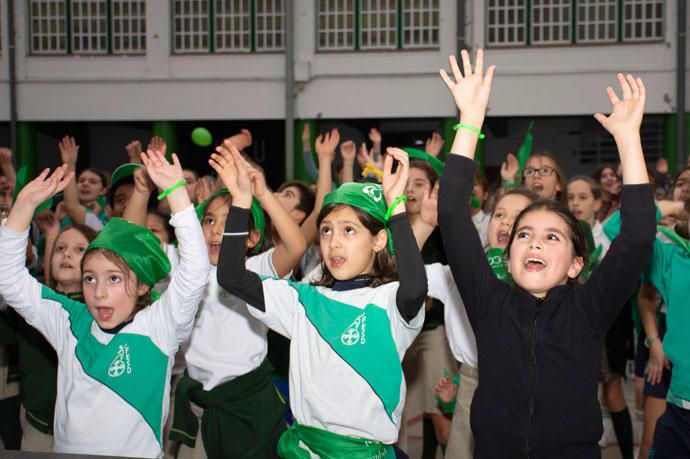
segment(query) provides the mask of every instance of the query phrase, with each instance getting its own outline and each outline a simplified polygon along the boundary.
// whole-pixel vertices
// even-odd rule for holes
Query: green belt
[[[199,423],[191,408],[191,401],[205,409],[201,421],[201,432],[206,454],[209,459],[230,457],[235,458],[259,458],[276,457],[276,445],[286,427],[283,418],[286,405],[269,379],[268,362],[265,360],[258,368],[246,374],[220,385],[209,391],[203,390],[202,384],[186,375],[179,380],[176,388],[173,425],[169,437],[173,441],[178,441],[194,449]]]
[[[336,459],[392,459],[396,457],[392,446],[375,441],[341,435],[321,429],[295,423],[281,436],[278,446],[278,454],[285,459],[311,459],[310,451],[321,458]],[[300,442],[307,446],[308,450],[301,446]]]

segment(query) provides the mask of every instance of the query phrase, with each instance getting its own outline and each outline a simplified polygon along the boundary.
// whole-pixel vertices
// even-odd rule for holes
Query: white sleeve
[[[304,314],[304,309],[300,304],[298,291],[288,281],[280,279],[267,278],[262,280],[263,293],[264,297],[264,311],[254,307],[248,306],[249,313],[268,327],[280,334],[291,339],[298,314]]]
[[[35,278],[31,276],[25,265],[28,235],[28,230],[24,232],[17,232],[2,224],[0,229],[0,295],[6,303],[12,307],[32,326],[39,330],[56,349],[64,336],[64,331],[67,326],[67,315],[58,302],[43,299],[42,294],[43,286]]]
[[[263,276],[274,277],[278,277],[272,259],[273,254],[275,251],[275,247],[247,259],[245,265],[247,270],[249,270]],[[283,279],[289,279],[292,273],[290,272],[281,278]]]
[[[103,223],[99,220],[98,216],[93,213],[94,212],[87,211],[85,215],[85,225],[88,226],[98,232],[100,232],[104,227]]]
[[[150,321],[152,333],[156,335],[156,330],[161,330],[160,324],[166,324],[163,334],[155,337],[158,344],[171,353],[176,351],[180,343],[187,339],[192,329],[194,318],[209,278],[211,267],[201,226],[192,205],[173,216],[170,221],[175,230],[178,245],[179,263],[172,274],[170,284],[159,300],[139,313],[145,315],[142,319]]]

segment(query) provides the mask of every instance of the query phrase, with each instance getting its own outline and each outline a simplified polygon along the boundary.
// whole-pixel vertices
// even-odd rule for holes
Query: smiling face
[[[70,228],[62,232],[56,240],[50,261],[50,269],[51,275],[56,283],[56,289],[63,293],[71,293],[80,291],[82,279],[81,270],[81,261],[89,243],[87,239],[81,232],[74,228]]]
[[[520,194],[509,194],[504,196],[497,201],[489,223],[488,238],[490,248],[505,248],[508,244],[513,224],[516,218],[522,210],[528,206],[532,201],[525,196]]]
[[[382,229],[376,234],[372,234],[370,230],[360,221],[359,217],[353,208],[347,205],[341,205],[333,210],[324,217],[319,226],[320,246],[324,262],[328,270],[336,280],[347,280],[365,274],[372,274],[376,253],[386,248],[387,238],[386,230]]]
[[[602,193],[605,193],[609,195],[616,195],[620,193],[621,187],[621,182],[620,178],[614,169],[607,166],[601,173],[599,181],[599,185],[601,186]]]
[[[425,171],[417,167],[410,167],[409,176],[405,193],[407,198],[406,205],[407,213],[410,215],[415,215],[421,212],[421,202],[431,189],[432,185]]]
[[[509,250],[509,271],[515,283],[537,297],[543,298],[550,289],[556,286],[566,284],[569,278],[576,278],[582,270],[584,264],[581,257],[576,257],[569,227],[565,220],[555,212],[544,209],[535,209],[523,215],[517,224],[514,237]]]
[[[99,326],[104,329],[111,329],[126,321],[131,320],[135,312],[135,307],[139,296],[145,294],[148,289],[144,286],[138,286],[137,277],[130,268],[127,273],[119,266],[100,251],[88,254],[83,265],[82,282],[84,299],[89,311]]]
[[[524,186],[538,194],[542,199],[556,200],[558,192],[562,191],[557,169],[555,163],[551,158],[543,156],[531,156],[527,162],[523,171],[524,179]]]
[[[79,176],[77,184],[78,196],[81,201],[87,203],[93,202],[99,197],[104,195],[107,190],[103,183],[99,175],[90,170],[84,170]]]
[[[590,184],[583,180],[575,180],[568,185],[567,190],[568,206],[570,211],[574,214],[577,219],[587,221],[591,228],[594,224],[596,213],[600,208],[602,203],[600,199],[596,199],[591,188]]]

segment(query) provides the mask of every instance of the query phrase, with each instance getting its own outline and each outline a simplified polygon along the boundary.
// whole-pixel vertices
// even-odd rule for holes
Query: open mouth
[[[331,268],[339,268],[343,266],[345,262],[346,261],[344,257],[336,256],[332,257],[329,257],[329,263]]]
[[[532,184],[532,190],[537,193],[543,191],[544,187],[544,186],[542,183],[536,182]]]
[[[505,246],[508,244],[510,235],[508,232],[504,231],[499,231],[497,235],[497,242],[502,245]]]
[[[73,269],[73,266],[71,264],[64,262],[60,264],[60,268],[63,269]]]
[[[543,259],[535,257],[528,257],[525,262],[525,267],[527,271],[532,272],[538,272],[544,269],[546,265]]]
[[[99,321],[103,322],[107,322],[111,320],[113,316],[114,312],[114,308],[111,307],[99,306],[96,309],[97,316]]]

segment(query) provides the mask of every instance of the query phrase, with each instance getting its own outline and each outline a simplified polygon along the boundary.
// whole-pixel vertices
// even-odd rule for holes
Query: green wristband
[[[459,123],[455,125],[454,124],[453,129],[456,131],[461,128],[467,129],[478,134],[479,139],[484,139],[486,135],[482,133],[480,129],[474,126],[472,126],[467,124]]]
[[[167,197],[170,194],[177,189],[185,185],[186,183],[184,179],[181,180],[162,192],[162,193],[157,196],[157,199],[160,201]]]
[[[396,206],[402,201],[402,202],[406,202],[406,195],[403,194],[394,199],[394,200],[389,207],[386,213],[384,218],[385,222],[388,222]]]
[[[520,183],[519,181],[515,180],[516,181],[503,180],[502,183],[503,188],[508,189],[516,188],[519,187]]]

